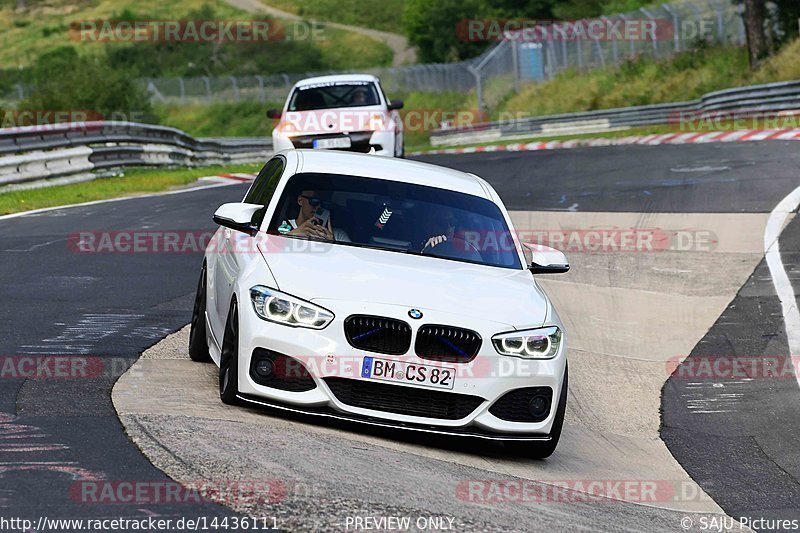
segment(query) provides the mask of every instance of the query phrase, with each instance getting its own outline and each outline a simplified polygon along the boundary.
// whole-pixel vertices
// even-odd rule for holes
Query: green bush
[[[27,74],[31,92],[30,96],[21,104],[20,108],[40,110],[83,110],[98,113],[106,118],[122,115],[140,120],[152,120],[152,109],[147,95],[134,83],[129,71],[112,68],[105,56],[91,57],[81,56],[71,47],[62,47],[40,56]]]

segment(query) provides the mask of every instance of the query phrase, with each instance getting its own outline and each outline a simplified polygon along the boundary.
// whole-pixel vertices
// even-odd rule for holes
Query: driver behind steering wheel
[[[455,214],[452,210],[444,209],[435,219],[431,232],[432,236],[427,239],[422,248],[423,250],[427,248],[432,248],[454,237],[457,224],[457,220]]]

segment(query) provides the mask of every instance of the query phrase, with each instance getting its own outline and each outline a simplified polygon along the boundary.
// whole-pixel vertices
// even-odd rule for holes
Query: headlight
[[[560,347],[562,334],[558,327],[553,326],[545,328],[500,334],[493,337],[492,341],[496,351],[502,355],[514,356],[529,359],[549,359],[555,357]]]
[[[264,320],[290,326],[317,329],[324,329],[334,317],[333,313],[321,307],[289,295],[264,286],[255,286],[250,289],[251,302],[257,315]]]
[[[299,132],[298,128],[291,122],[282,122],[273,130],[279,134],[277,135],[287,138],[298,134]]]

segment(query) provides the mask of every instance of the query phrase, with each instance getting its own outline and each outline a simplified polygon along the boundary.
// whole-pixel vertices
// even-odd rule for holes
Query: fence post
[[[670,7],[669,4],[664,3],[660,6],[671,15],[672,19],[673,26],[673,30],[674,52],[680,52],[680,21],[677,12]]]
[[[184,81],[182,77],[178,77],[179,86],[180,94],[180,101],[182,104],[185,103],[185,86]]]
[[[725,33],[724,26],[723,13],[721,5],[717,2],[715,2],[714,5],[717,17],[717,27],[718,41],[721,45],[725,43]]]
[[[485,106],[484,107],[483,97],[482,82],[480,72],[476,68],[469,64],[468,69],[472,74],[475,78],[476,82],[476,92],[478,108],[479,112],[483,113]]]
[[[602,68],[605,68],[606,64],[604,53],[603,49],[598,38],[595,38],[594,41],[595,47],[597,51],[598,55],[600,59],[600,63]]]
[[[655,22],[657,20],[654,14],[653,14],[644,8],[640,8],[640,11],[647,17],[651,20]],[[654,56],[657,57],[658,55],[658,47],[657,38],[654,32],[653,36],[652,43],[654,51]]]
[[[510,42],[512,47],[512,59],[514,74],[514,88],[515,92],[519,92],[520,88],[520,71],[519,50],[519,46],[518,41],[512,39]]]
[[[259,100],[263,103],[266,101],[266,97],[265,93],[264,82],[262,76],[258,75],[255,76],[255,77],[259,84],[260,94]]]
[[[738,16],[737,18],[739,31],[739,45],[743,47],[746,43],[746,29],[744,21],[744,8],[743,4],[736,7]]]
[[[229,76],[234,92],[234,97],[237,102],[240,100],[238,85],[235,77],[233,76]]]
[[[629,39],[629,46],[630,56],[633,57],[635,56],[635,45],[633,36],[632,32]],[[624,20],[628,20],[628,16],[625,14],[619,14],[620,18]]]
[[[203,81],[206,88],[207,98],[209,101],[213,101],[213,97],[210,84],[210,80],[208,76],[202,76]]]
[[[618,62],[618,42],[615,34],[611,40],[612,58],[613,63],[615,66]],[[608,25],[613,24],[610,18],[603,16],[602,18]]]

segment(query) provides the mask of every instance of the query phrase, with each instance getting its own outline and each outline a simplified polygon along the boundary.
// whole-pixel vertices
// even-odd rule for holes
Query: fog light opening
[[[537,419],[544,419],[548,414],[550,406],[550,399],[546,395],[538,394],[533,396],[529,402],[528,407],[530,414]]]
[[[269,379],[273,377],[275,373],[275,369],[274,364],[270,359],[262,358],[257,361],[254,369],[257,376],[262,379]]]

